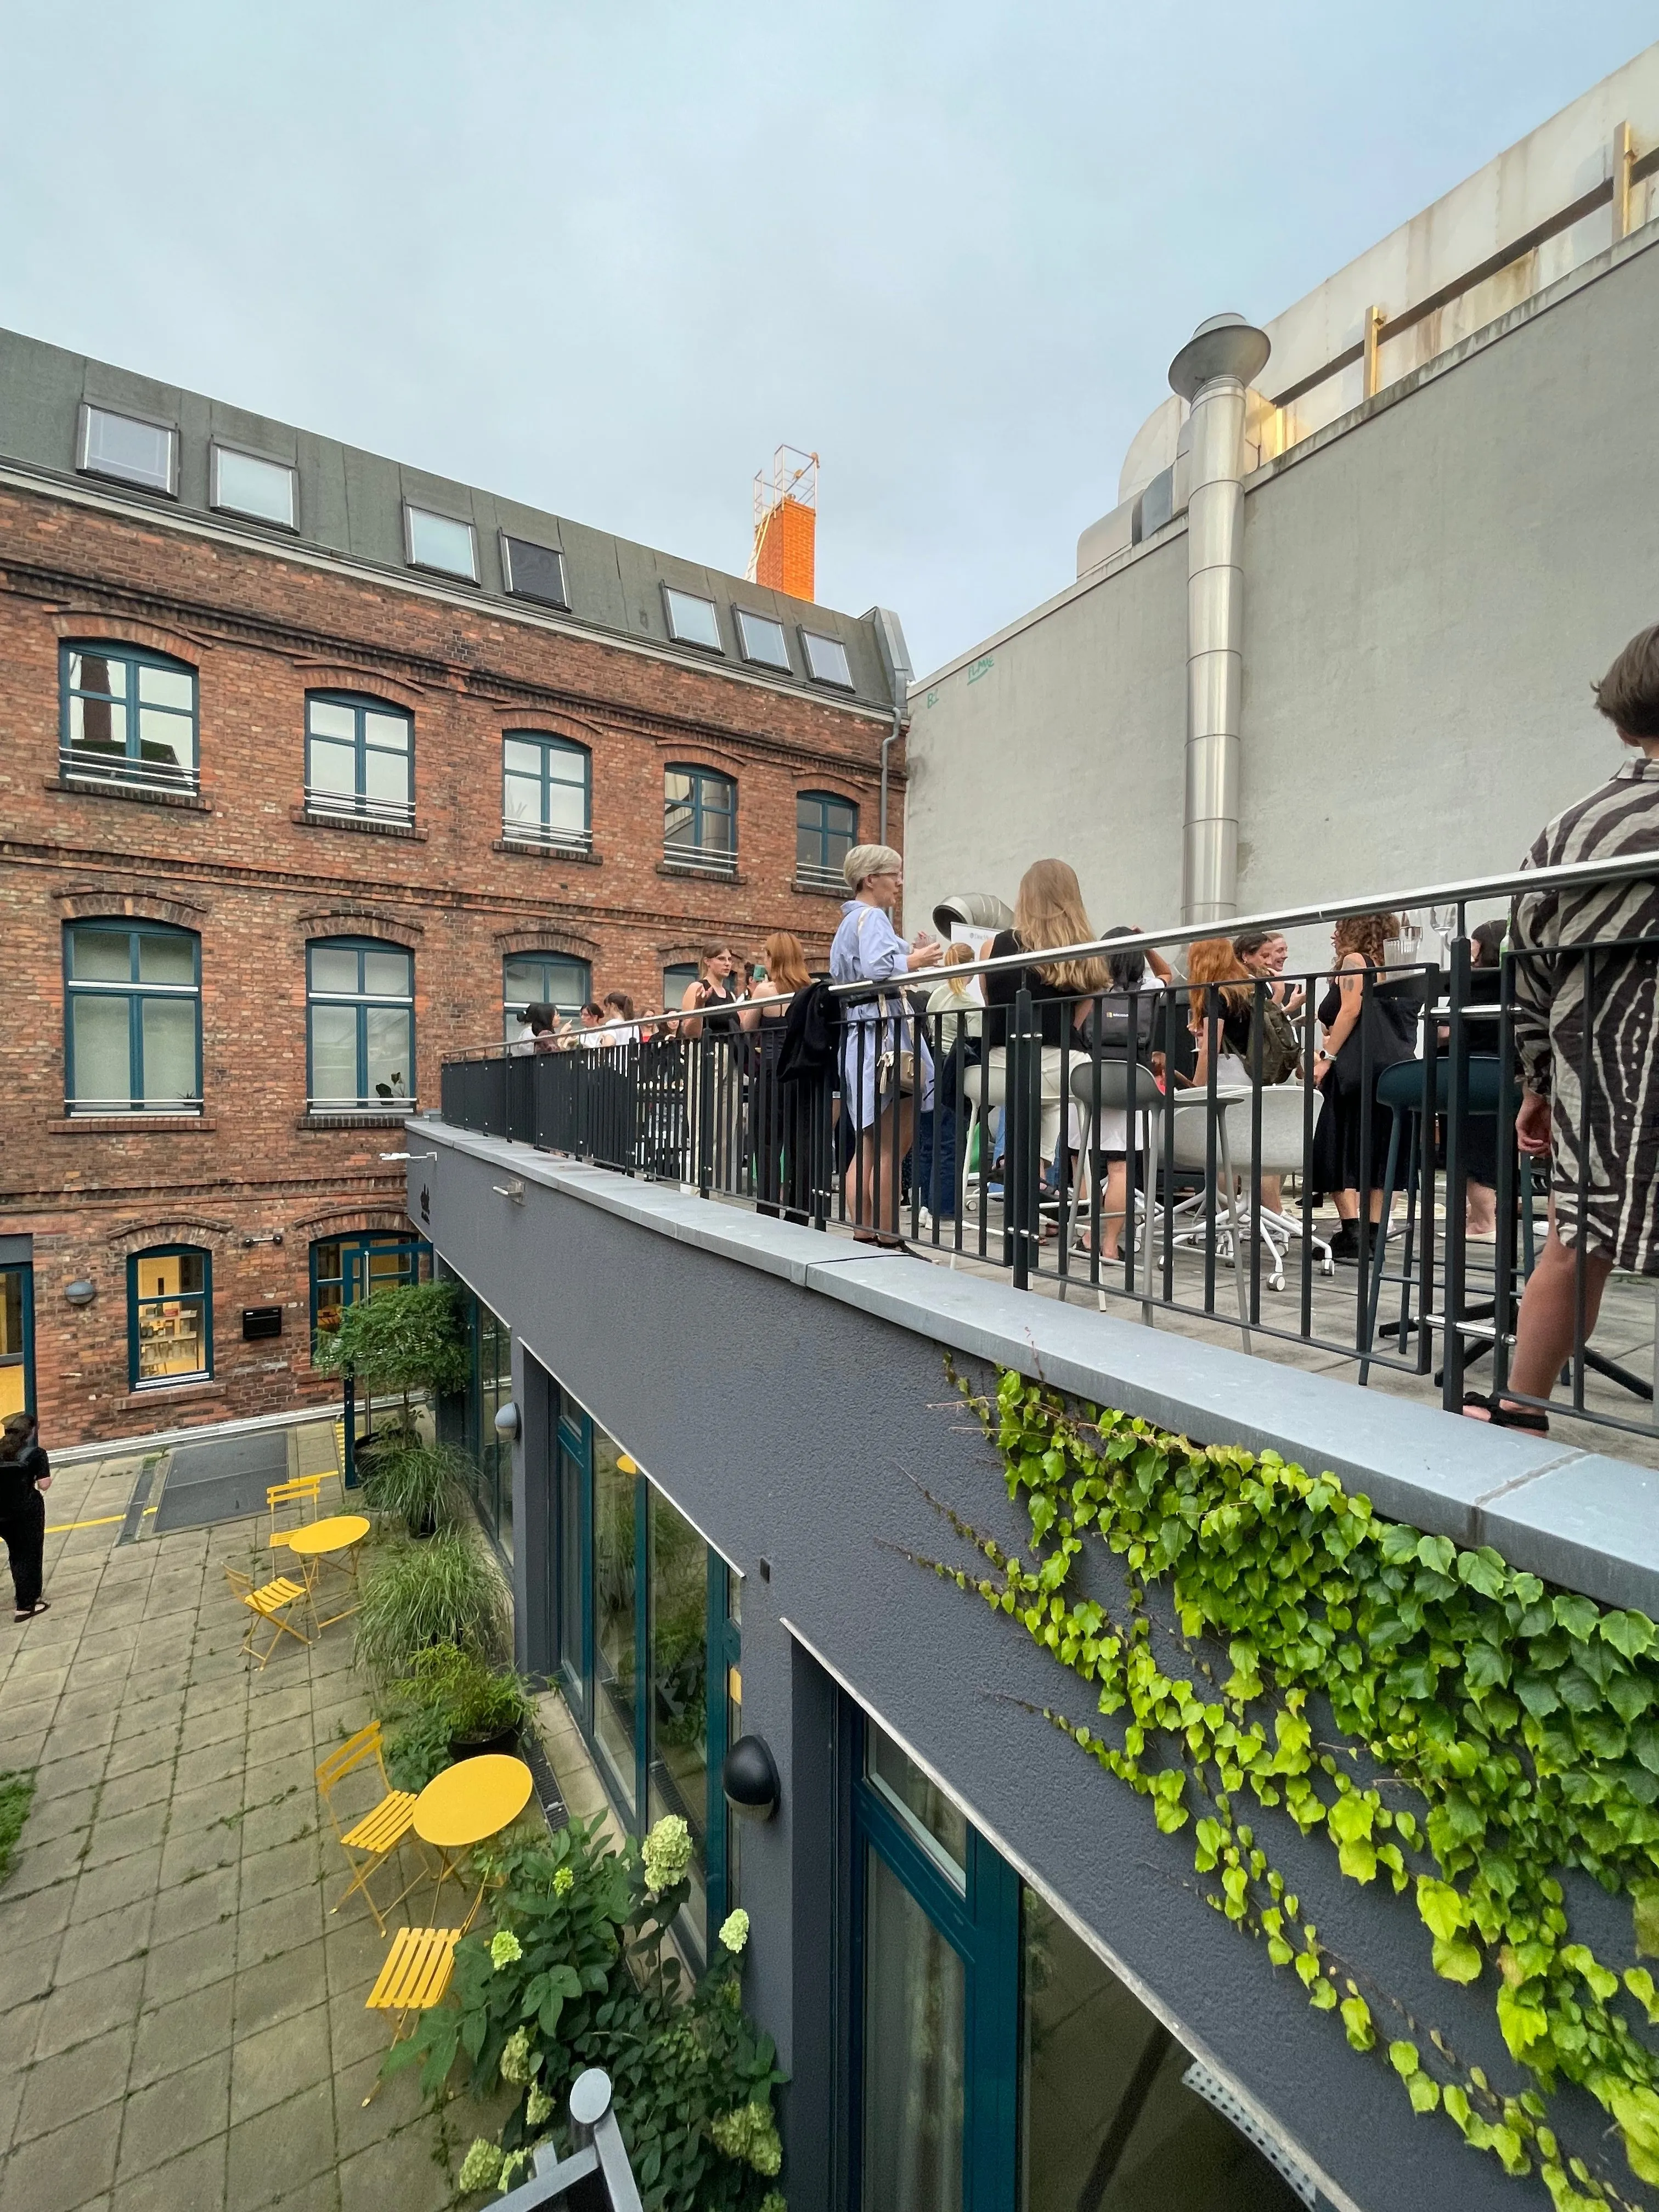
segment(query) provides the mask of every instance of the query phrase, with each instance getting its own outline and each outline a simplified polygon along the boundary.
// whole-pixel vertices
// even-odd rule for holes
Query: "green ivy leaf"
[[[1645,1968],[1633,1967],[1626,1970],[1623,1978],[1624,1985],[1643,2007],[1650,2026],[1659,2026],[1659,1994],[1651,1974]]]
[[[1634,1947],[1639,1957],[1659,1958],[1659,1883],[1642,1882],[1632,1886]]]
[[[1593,1601],[1583,1595],[1564,1594],[1555,1596],[1553,1607],[1554,1620],[1576,1641],[1585,1642],[1595,1632],[1600,1619],[1600,1610]]]
[[[1542,1719],[1559,1709],[1559,1702],[1549,1676],[1535,1672],[1528,1672],[1522,1674],[1515,1682],[1515,1693],[1533,1717]],[[1656,1757],[1659,1759],[1659,1731],[1656,1731]]]
[[[1388,2048],[1389,2061],[1402,2080],[1408,2080],[1420,2069],[1420,2057],[1417,2045],[1404,2039],[1389,2042]]]
[[[1483,1965],[1481,1952],[1474,1943],[1457,1938],[1437,1938],[1432,1947],[1431,1961],[1434,1972],[1443,1978],[1459,1984],[1468,1984],[1479,1978]]]
[[[1656,1632],[1654,1623],[1640,1612],[1614,1610],[1603,1614],[1600,1623],[1600,1635],[1626,1659],[1634,1661],[1647,1653],[1654,1645]]]
[[[1425,2072],[1419,2071],[1411,2075],[1407,2083],[1407,2093],[1414,2112],[1420,2114],[1434,2112],[1439,2106],[1441,2092],[1437,2082]]]
[[[1356,1992],[1342,2002],[1340,2009],[1348,2042],[1357,2051],[1368,2051],[1375,2046],[1376,2037],[1370,2009],[1364,1999]]]

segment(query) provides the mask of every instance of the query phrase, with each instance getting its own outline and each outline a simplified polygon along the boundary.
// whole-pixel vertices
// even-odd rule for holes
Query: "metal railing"
[[[574,2203],[598,2212],[641,2212],[641,2201],[613,2106],[611,2081],[600,2069],[588,2069],[572,2085],[568,2106],[574,2148],[568,2156],[560,2159],[550,2143],[539,2146],[533,2154],[533,2178],[496,2199],[495,2212],[540,2212],[540,2209]]]
[[[199,782],[197,769],[173,759],[134,757],[120,753],[92,750],[84,746],[64,745],[59,753],[60,778],[92,786],[191,797],[198,793]]]
[[[735,875],[738,864],[737,854],[733,848],[702,846],[669,837],[665,840],[663,858],[664,865],[730,876]]]
[[[953,967],[952,980],[980,975],[990,1002],[927,1005],[941,972],[830,988],[842,1019],[817,1067],[785,1056],[787,998],[750,1001],[750,1030],[735,1015],[666,1017],[646,1039],[532,1053],[495,1045],[443,1066],[444,1119],[824,1229],[835,1221],[878,1245],[907,1243],[938,1261],[1004,1271],[1013,1284],[1135,1312],[1150,1326],[1160,1312],[1236,1330],[1247,1349],[1306,1346],[1352,1362],[1363,1383],[1378,1369],[1433,1380],[1450,1411],[1476,1380],[1510,1405],[1544,1407],[1550,1391],[1514,1387],[1517,1305],[1545,1243],[1550,1205],[1605,1231],[1606,1131],[1591,1126],[1597,1014],[1638,994],[1655,1018],[1659,936],[1607,938],[1545,950],[1507,947],[1500,968],[1475,969],[1464,921],[1502,896],[1659,879],[1659,855],[1626,857],[1335,902],[1228,924],[1232,935],[1361,915],[1450,908],[1457,916],[1448,961],[1348,970],[1348,1041],[1328,1068],[1317,1057],[1343,1010],[1335,969],[1195,986],[1135,969],[1143,955],[1218,933],[1212,923],[1047,951],[1042,966],[1073,959],[1116,963],[1107,980],[1055,998],[1024,953]],[[1582,1236],[1570,1246],[1574,1324],[1563,1370],[1571,1411],[1613,1428],[1653,1435],[1653,1378],[1606,1358],[1589,1343],[1601,1281]],[[1540,1158],[1516,1148],[1522,1036],[1534,1051],[1567,969],[1583,1018],[1553,1040],[1558,1072],[1570,1045],[1577,1076],[1556,1098],[1554,1198]]]
[[[592,830],[527,823],[519,818],[503,816],[501,836],[504,842],[522,844],[538,849],[559,850],[588,854],[592,849]]]
[[[305,811],[316,816],[367,819],[406,826],[413,823],[415,811],[412,799],[390,800],[359,793],[343,793],[307,785],[304,787]]]

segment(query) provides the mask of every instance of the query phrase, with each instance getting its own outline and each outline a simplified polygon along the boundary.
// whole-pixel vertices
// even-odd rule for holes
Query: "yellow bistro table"
[[[286,1539],[289,1550],[300,1559],[312,1598],[313,1613],[319,1631],[356,1611],[356,1548],[368,1534],[371,1523],[366,1516],[343,1513],[310,1522],[289,1532]],[[351,1584],[351,1601],[337,1613],[323,1619],[316,1606],[316,1583],[320,1565],[325,1559],[342,1569]]]
[[[455,1871],[461,1852],[500,1833],[520,1816],[532,1793],[533,1779],[529,1765],[514,1756],[484,1754],[459,1761],[436,1776],[418,1796],[411,1823],[417,1837],[438,1852],[440,1869],[433,1914],[444,1881]],[[476,1900],[467,1924],[477,1909]]]

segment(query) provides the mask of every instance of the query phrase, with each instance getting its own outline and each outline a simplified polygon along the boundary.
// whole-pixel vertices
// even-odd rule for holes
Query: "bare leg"
[[[897,1142],[896,1157],[891,1105],[881,1110],[873,1124],[860,1133],[857,1155],[849,1170],[848,1213],[860,1228],[876,1228],[889,1233],[897,1233],[902,1162],[911,1146],[913,1115],[912,1101],[906,1097],[899,1102]],[[877,1219],[878,1173],[879,1176],[880,1221]]]
[[[1485,1239],[1496,1234],[1496,1195],[1493,1188],[1471,1179],[1467,1182],[1466,1218],[1466,1232],[1468,1236]]]
[[[1114,1261],[1118,1257],[1127,1207],[1127,1177],[1126,1163],[1121,1159],[1109,1162],[1101,1219],[1101,1245],[1103,1260]]]
[[[1576,1313],[1576,1253],[1560,1242],[1552,1219],[1548,1235],[1524,1291],[1516,1324],[1516,1341],[1510,1370],[1510,1383],[1514,1391],[1540,1401],[1550,1398],[1562,1367],[1573,1352]],[[1603,1291],[1612,1271],[1612,1260],[1601,1253],[1585,1254],[1585,1337],[1594,1334]],[[1489,1419],[1484,1408],[1466,1408],[1471,1418]],[[1503,1403],[1512,1403],[1506,1393]]]

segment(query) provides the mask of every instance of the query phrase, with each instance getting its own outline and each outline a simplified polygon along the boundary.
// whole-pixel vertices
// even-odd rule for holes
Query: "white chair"
[[[1308,1172],[1304,1133],[1304,1093],[1299,1083],[1263,1087],[1261,1092],[1261,1173],[1265,1176]],[[1233,1171],[1243,1180],[1238,1212],[1248,1237],[1249,1218],[1249,1194],[1255,1164],[1250,1095],[1247,1092],[1235,1100],[1233,1109],[1224,1119]],[[1284,1262],[1291,1241],[1304,1233],[1299,1217],[1263,1205],[1260,1216],[1262,1245],[1272,1260],[1270,1286],[1277,1292],[1285,1287]],[[1334,1265],[1328,1241],[1314,1233],[1309,1239],[1322,1274],[1333,1275]],[[1201,1132],[1199,1159],[1194,1164],[1202,1165]],[[1177,1129],[1177,1158],[1180,1162],[1180,1133]]]

